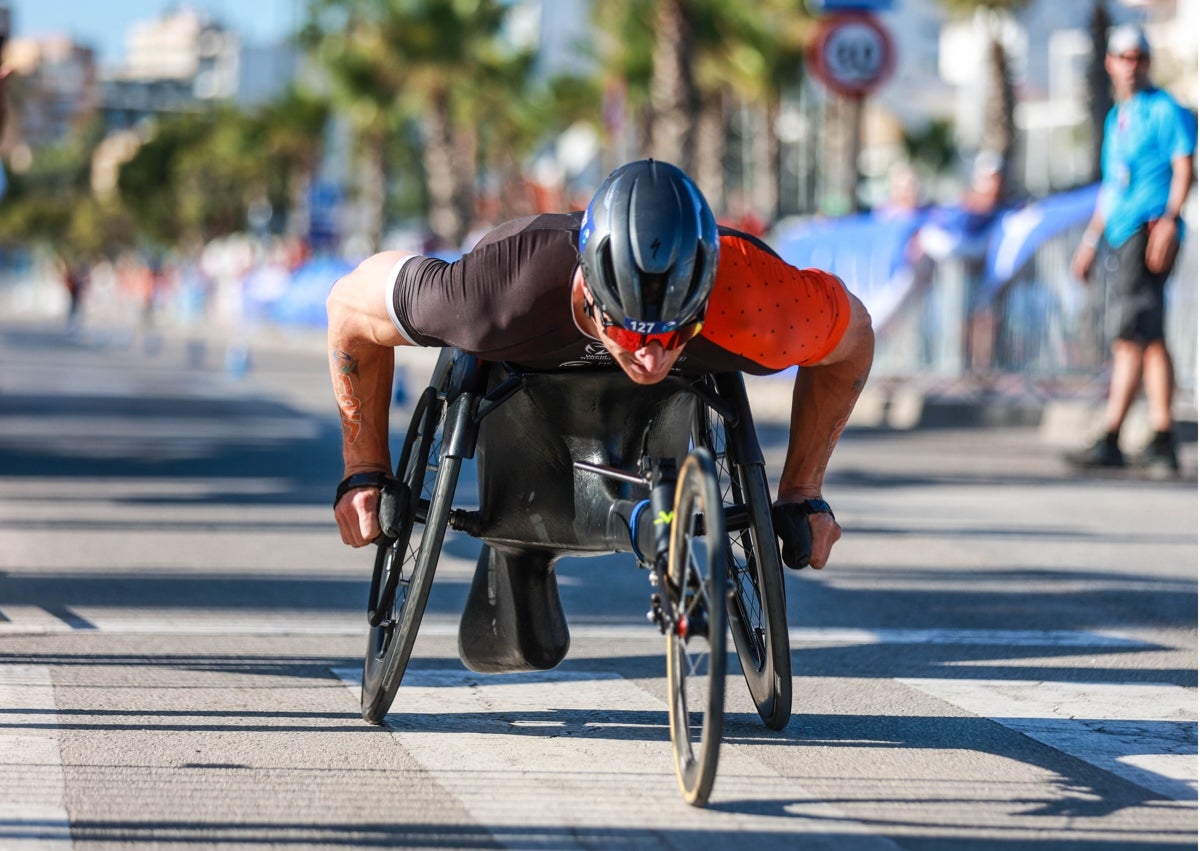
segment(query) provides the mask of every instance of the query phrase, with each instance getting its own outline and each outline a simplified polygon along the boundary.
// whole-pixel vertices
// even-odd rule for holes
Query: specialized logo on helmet
[[[593,232],[593,224],[591,216],[591,208],[590,205],[584,212],[578,239],[578,247],[581,252],[585,250],[587,244],[590,239]]]

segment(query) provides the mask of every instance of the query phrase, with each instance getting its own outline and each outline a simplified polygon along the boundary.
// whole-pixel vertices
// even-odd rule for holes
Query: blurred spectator
[[[981,285],[985,275],[985,265],[998,221],[1007,208],[1004,196],[1005,160],[998,152],[985,149],[977,154],[973,162],[970,182],[957,206],[932,208],[911,241],[909,249],[914,287],[927,287],[934,281],[939,263],[957,261],[961,266],[962,299],[965,308],[966,336],[965,366],[976,369],[987,369],[991,362],[995,338],[996,315],[983,293]]]
[[[1103,137],[1101,190],[1095,209],[1071,262],[1072,272],[1086,283],[1093,266],[1101,238],[1109,250],[1104,266],[1110,270],[1118,324],[1112,346],[1112,369],[1106,413],[1106,434],[1085,451],[1068,455],[1066,460],[1081,468],[1122,467],[1126,462],[1119,446],[1119,433],[1140,387],[1145,389],[1154,436],[1138,460],[1155,475],[1175,475],[1178,471],[1172,412],[1174,368],[1164,337],[1164,286],[1172,268],[1183,230],[1181,211],[1191,187],[1196,136],[1195,123],[1168,93],[1149,85],[1150,47],[1142,31],[1136,26],[1124,25],[1111,30],[1104,63],[1113,85],[1115,103],[1106,118]]]
[[[1004,159],[999,153],[985,149],[978,154],[973,165],[972,180],[963,200],[963,207],[970,212],[978,215],[987,216],[991,214],[1000,206],[1004,185]]]
[[[873,215],[880,218],[909,217],[918,213],[922,206],[920,184],[917,174],[913,168],[905,162],[894,167],[889,174],[889,194],[886,201],[873,209]]]
[[[502,204],[500,198],[494,193],[480,194],[475,203],[475,217],[460,247],[461,253],[466,253],[473,249],[479,241],[484,236],[499,223]]]
[[[726,213],[719,218],[719,223],[740,230],[753,236],[760,237],[764,235],[768,226],[762,217],[757,213],[746,199],[743,193],[735,191],[730,193]]]
[[[973,164],[971,181],[958,206],[937,209],[932,212],[928,221],[919,231],[917,237],[919,248],[924,255],[935,261],[956,257],[981,263],[986,253],[992,225],[1003,210],[1004,160],[998,153],[985,149],[977,155]]]
[[[67,320],[68,330],[73,333],[79,330],[83,300],[89,281],[89,272],[85,264],[79,263],[72,263],[60,258],[58,265],[61,279],[68,296],[68,311]]]

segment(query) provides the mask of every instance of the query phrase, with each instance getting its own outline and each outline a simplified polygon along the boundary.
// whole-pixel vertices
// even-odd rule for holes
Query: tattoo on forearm
[[[347,352],[335,350],[330,353],[333,367],[334,392],[341,415],[344,439],[346,443],[355,443],[361,432],[362,424],[361,402],[357,395],[353,380],[357,373],[357,360]]]
[[[862,374],[852,384],[854,390],[849,409],[844,417],[836,423],[827,446],[824,460],[827,465],[842,434],[847,424],[857,400],[867,380],[867,374]]]
[[[339,350],[333,350],[331,353],[331,360],[335,365],[336,371],[341,374],[353,374],[357,372],[357,360],[347,352]]]
[[[838,421],[833,430],[827,443],[822,461],[822,469],[826,468],[845,428],[848,422],[849,414]]]

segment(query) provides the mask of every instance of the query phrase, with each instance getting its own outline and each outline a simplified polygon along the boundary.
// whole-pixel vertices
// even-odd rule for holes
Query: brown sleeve
[[[489,238],[454,263],[432,258],[420,258],[404,265],[392,289],[392,306],[403,333],[420,346],[452,346],[481,355],[509,350],[547,333],[569,315],[569,286],[577,258],[571,232],[548,221],[539,226],[535,223],[497,239]]]

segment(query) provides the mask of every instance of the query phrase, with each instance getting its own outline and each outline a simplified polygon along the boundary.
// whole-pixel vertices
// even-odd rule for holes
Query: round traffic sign
[[[809,55],[810,64],[814,72],[827,86],[841,94],[854,97],[860,97],[872,91],[884,82],[892,72],[894,64],[894,45],[889,33],[873,16],[861,14],[849,14],[827,18],[822,21]]]

